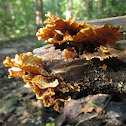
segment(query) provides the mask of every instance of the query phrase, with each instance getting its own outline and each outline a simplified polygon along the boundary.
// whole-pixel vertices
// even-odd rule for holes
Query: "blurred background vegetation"
[[[126,0],[0,0],[0,41],[4,41],[19,38],[31,36],[35,36],[36,31],[41,27],[43,26],[42,22],[47,19],[43,16],[49,12],[61,18],[67,19],[70,16],[76,20],[88,20],[101,18],[118,16],[122,16],[126,14]]]

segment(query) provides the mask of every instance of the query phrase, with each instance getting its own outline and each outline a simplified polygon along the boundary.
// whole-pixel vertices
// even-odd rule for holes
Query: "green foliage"
[[[46,123],[46,126],[55,126],[55,123],[53,123],[54,119],[53,117],[49,117],[49,119],[51,122],[50,123]]]
[[[1,16],[0,25],[1,29],[0,34],[0,41],[3,40],[5,40],[12,39],[29,35],[31,35],[35,34],[36,30],[35,17],[35,1],[33,0],[28,0],[27,2],[24,0],[1,0],[0,3],[0,18]]]
[[[74,0],[73,3],[73,15],[75,18],[75,20],[87,20],[87,14],[85,13],[86,11],[86,9],[84,5],[84,2],[80,1],[82,0],[77,1],[79,0]]]
[[[43,0],[43,9],[45,14],[49,12],[52,12],[50,13],[55,14],[55,4],[54,0]]]
[[[98,107],[96,104],[92,103],[91,104],[90,102],[89,107]]]
[[[55,124],[53,123],[46,123],[46,126],[55,126]]]
[[[1,16],[0,25],[0,29],[1,27],[0,34],[0,41],[3,40],[12,39],[21,37],[26,36],[35,35],[36,31],[36,21],[35,23],[36,13],[35,14],[36,9],[35,0],[0,0],[0,18]],[[89,18],[89,14],[87,10],[86,1],[82,0],[73,0],[73,18],[76,20],[85,20],[92,19],[109,17],[114,16],[120,16],[125,15],[126,7],[126,1],[124,0],[101,0],[104,2],[102,6],[102,12],[100,12],[99,7],[100,3],[99,0],[89,0],[91,5],[90,12],[91,12],[91,16]],[[56,9],[55,5],[56,0],[43,0],[43,13],[45,14],[49,12],[55,15],[56,15]],[[66,19],[66,12],[67,0],[57,0],[58,17]]]

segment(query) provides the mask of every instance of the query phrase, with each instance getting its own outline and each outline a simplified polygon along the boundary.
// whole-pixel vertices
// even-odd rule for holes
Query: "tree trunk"
[[[98,14],[100,17],[103,13],[103,0],[99,0],[98,5]]]
[[[41,0],[36,0],[36,20],[37,30],[43,26],[43,1]]]
[[[55,0],[55,14],[58,18],[58,2],[59,1]]]
[[[88,19],[91,19],[93,16],[93,5],[92,7],[93,3],[92,5],[92,0],[85,0],[84,3],[85,1],[85,6],[87,11]]]
[[[66,19],[70,18],[71,16],[72,18],[73,5],[73,4],[72,0],[67,0],[67,6],[66,11],[67,9],[66,14]]]

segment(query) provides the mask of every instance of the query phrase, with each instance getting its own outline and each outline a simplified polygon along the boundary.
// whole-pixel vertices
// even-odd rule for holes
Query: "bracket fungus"
[[[96,27],[89,25],[86,23],[80,24],[75,21],[70,19],[66,20],[57,17],[49,13],[45,16],[49,18],[45,21],[46,27],[40,28],[36,34],[39,40],[46,39],[45,43],[52,45],[53,43],[52,52],[48,49],[50,49],[48,45],[43,48],[42,52],[44,53],[39,56],[30,53],[23,53],[19,55],[16,54],[15,58],[13,60],[6,56],[6,60],[2,63],[4,63],[6,67],[11,67],[8,72],[10,73],[9,78],[14,77],[19,77],[23,78],[24,82],[26,82],[26,87],[33,89],[33,92],[35,92],[38,99],[42,99],[45,106],[49,107],[54,105],[55,110],[60,111],[60,107],[65,105],[67,101],[69,101],[75,96],[76,92],[80,92],[81,88],[85,82],[90,81],[83,77],[89,73],[84,72],[85,69],[94,69],[94,66],[90,62],[86,62],[96,58],[102,61],[112,57],[116,57],[116,54],[111,54],[110,49],[104,46],[110,46],[114,44],[123,37],[123,34],[119,33],[120,27],[118,26],[113,26],[106,24],[101,27]],[[100,68],[106,69],[108,67],[102,63]]]

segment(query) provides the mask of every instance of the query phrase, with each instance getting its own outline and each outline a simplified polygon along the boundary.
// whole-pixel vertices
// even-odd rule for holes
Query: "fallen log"
[[[122,27],[120,31],[121,32],[126,32],[126,16],[120,16],[116,17],[112,17],[100,19],[90,20],[91,21],[86,21],[88,24],[93,25],[98,27],[103,26],[103,25],[108,23],[109,24],[115,26],[121,26]],[[83,23],[85,21],[78,21],[79,23]]]
[[[46,39],[46,43],[50,44],[40,48],[33,50],[34,55],[31,53],[24,53],[15,56],[15,59],[10,59],[10,57],[6,57],[4,64],[8,67],[13,67],[9,70],[10,74],[9,77],[22,77],[28,88],[32,88],[38,98],[43,100],[45,106],[49,107],[55,104],[54,109],[58,111],[69,101],[72,99],[77,99],[90,95],[88,94],[106,93],[111,95],[115,97],[119,97],[125,99],[126,89],[126,54],[126,50],[117,50],[113,48],[108,48],[108,46],[114,45],[118,40],[122,39],[123,35],[122,33],[119,33],[120,27],[107,24],[101,27],[96,27],[89,25],[84,22],[83,24],[79,24],[71,19],[65,20],[61,18],[61,19],[51,14],[47,14],[48,20],[44,23],[48,25],[47,26],[38,30],[37,35],[39,40]]]
[[[33,50],[33,53],[41,57],[48,67],[53,75],[63,82],[72,84],[72,86],[77,87],[75,86],[80,86],[80,90],[76,93],[77,94],[73,93],[73,97],[80,98],[89,95],[89,94],[106,93],[123,98],[121,94],[125,94],[126,92],[126,50],[124,51],[117,50],[115,49],[111,49],[111,53],[112,52],[119,57],[117,57],[109,58],[102,61],[99,60],[99,58],[92,58],[94,59],[88,61],[85,57],[78,58],[73,60],[72,59],[68,60],[65,59],[64,53],[60,49],[56,50],[53,44],[52,44],[36,49]],[[104,64],[108,67],[106,68],[101,68],[104,67]]]
[[[66,59],[66,53],[64,56],[64,49],[71,47],[71,44],[77,51],[76,47],[77,47],[81,49],[81,43],[77,45],[71,43],[70,47],[67,43],[60,44],[54,43],[56,44],[51,44],[44,46],[44,47],[33,50],[33,53],[41,57],[50,70],[51,75],[55,76],[59,81],[66,84],[70,84],[73,88],[77,90],[76,94],[75,92],[69,94],[72,98],[77,99],[83,97],[84,97],[90,94],[105,93],[113,95],[113,96],[122,98],[122,94],[124,100],[126,91],[125,89],[126,87],[126,50],[122,50],[122,51],[114,49],[115,48],[108,48],[109,52],[105,52],[105,53],[100,50],[92,53],[93,54],[87,55],[80,55],[79,51],[78,53],[78,57],[73,57],[75,56],[73,53],[72,58],[74,59]],[[95,25],[100,26],[106,23],[110,23],[112,25],[117,25],[117,23],[120,27],[123,23],[123,27],[124,29],[120,32],[125,32],[125,25],[126,16],[125,16],[120,17],[103,19],[92,21],[86,22],[92,25]],[[92,45],[89,45],[90,48],[93,48]],[[38,36],[39,38],[39,34],[42,35],[39,32]]]
[[[72,92],[67,91],[65,87],[61,89],[65,94],[70,95],[73,100],[69,101],[64,107],[65,108],[60,108],[61,113],[55,121],[55,125],[58,126],[64,125],[64,122],[73,125],[105,125],[103,124],[110,125],[117,125],[115,124],[121,125],[125,124],[125,114],[123,114],[124,109],[120,106],[125,106],[126,103],[121,101],[126,101],[126,50],[123,45],[123,50],[119,50],[112,48],[108,48],[110,53],[104,53],[100,51],[94,52],[92,54],[80,56],[73,59],[66,59],[64,51],[66,45],[62,45],[62,48],[55,44],[50,44],[43,47],[39,48],[33,50],[33,53],[41,57],[44,62],[48,67],[50,74],[59,80],[60,83],[70,84],[73,89],[77,90]],[[113,25],[117,25],[122,26],[121,32],[126,32],[126,16],[122,16],[124,17],[110,18],[86,22],[89,24],[94,25],[101,26],[107,23]],[[93,106],[92,108],[88,108],[89,103],[95,103],[99,108]],[[112,100],[106,103],[106,99],[111,95]],[[90,95],[94,95],[90,97],[92,100],[86,98]],[[102,113],[104,108],[106,113]],[[116,114],[119,114],[117,119]],[[46,110],[46,115],[48,112]],[[43,118],[45,115],[43,113]],[[121,111],[121,114],[118,112]],[[119,101],[121,102],[114,102]],[[95,110],[95,112],[92,111]],[[111,112],[112,109],[112,114]]]

